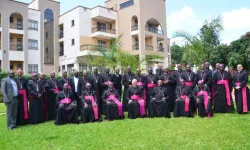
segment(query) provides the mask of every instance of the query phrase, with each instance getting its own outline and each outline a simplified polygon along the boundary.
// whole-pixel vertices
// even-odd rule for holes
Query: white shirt
[[[14,92],[14,94],[13,92],[14,97],[18,96],[18,90],[17,85],[15,81],[13,79],[9,78],[11,82]]]
[[[78,83],[79,79],[74,76],[74,82],[75,88],[75,92],[77,92]]]

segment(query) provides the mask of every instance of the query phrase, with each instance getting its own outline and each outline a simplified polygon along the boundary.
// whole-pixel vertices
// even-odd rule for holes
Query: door
[[[22,19],[18,18],[17,19],[17,29],[22,30],[23,28],[22,26],[23,22],[22,24]]]

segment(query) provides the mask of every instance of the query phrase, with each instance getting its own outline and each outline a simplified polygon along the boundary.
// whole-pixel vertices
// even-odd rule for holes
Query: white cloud
[[[172,37],[173,32],[181,30],[186,30],[191,33],[194,34],[196,34],[201,26],[202,25],[202,21],[198,19],[196,14],[195,13],[192,9],[191,7],[187,6],[183,8],[180,11],[171,13],[168,17],[168,23],[167,21],[168,27],[169,35],[167,36]]]
[[[225,30],[229,29],[233,30],[242,29],[250,28],[250,9],[245,7],[244,7],[240,9],[235,9],[230,12],[226,12],[222,13],[223,21],[223,23]]]

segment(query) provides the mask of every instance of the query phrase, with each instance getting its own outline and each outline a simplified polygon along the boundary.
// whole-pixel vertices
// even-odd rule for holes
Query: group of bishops
[[[242,64],[237,66],[237,70],[232,77],[223,64],[216,63],[216,70],[209,70],[210,63],[206,62],[200,66],[200,71],[194,73],[189,65],[186,65],[186,70],[182,70],[182,64],[177,65],[178,70],[173,72],[166,68],[163,69],[159,67],[154,75],[152,68],[149,68],[147,75],[142,75],[140,69],[136,69],[136,73],[132,73],[130,66],[122,76],[119,69],[116,69],[114,74],[111,74],[109,68],[105,69],[105,74],[99,74],[98,70],[95,66],[91,75],[85,69],[80,77],[78,71],[74,71],[73,77],[69,78],[65,70],[60,79],[55,79],[55,73],[51,73],[49,79],[45,79],[45,75],[42,73],[38,74],[32,73],[32,80],[27,80],[22,77],[23,73],[22,70],[18,70],[16,79],[15,79],[18,89],[18,98],[17,125],[23,125],[28,123],[35,124],[50,120],[55,120],[55,125],[60,125],[70,123],[84,123],[97,121],[102,122],[102,114],[105,114],[105,119],[110,121],[124,118],[124,112],[128,111],[128,118],[133,119],[140,117],[162,117],[171,118],[170,112],[173,112],[173,117],[193,117],[195,112],[201,117],[211,117],[214,113],[229,113],[234,111],[234,107],[232,95],[232,90],[235,89],[234,95],[238,113],[248,113],[250,106],[250,97],[249,90],[247,86],[248,78],[248,72],[243,70]]]

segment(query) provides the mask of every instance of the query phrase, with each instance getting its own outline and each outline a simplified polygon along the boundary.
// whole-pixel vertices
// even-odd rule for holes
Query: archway
[[[145,26],[145,30],[151,32],[156,33],[160,35],[164,35],[164,33],[160,24],[156,19],[152,18],[148,20]]]

